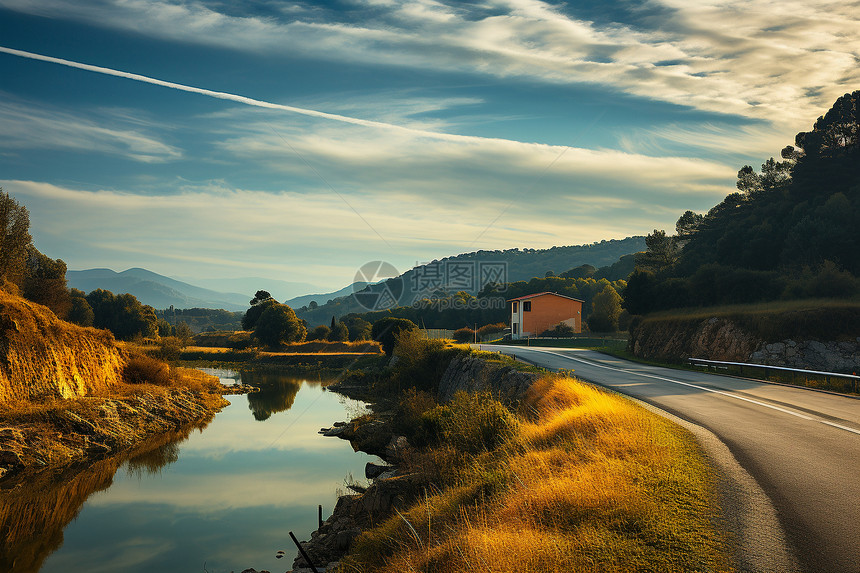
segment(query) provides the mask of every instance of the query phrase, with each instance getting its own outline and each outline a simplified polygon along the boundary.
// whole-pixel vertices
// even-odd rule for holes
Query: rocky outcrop
[[[317,531],[312,533],[311,540],[300,544],[317,569],[329,568],[346,553],[353,541],[363,530],[381,522],[393,513],[393,508],[400,506],[402,510],[417,490],[417,486],[411,482],[408,475],[377,480],[361,494],[341,496],[338,500],[332,514]],[[302,571],[310,566],[300,554],[293,563],[293,572]]]
[[[706,320],[695,319],[691,320],[646,320],[639,324],[631,333],[629,347],[635,355],[643,358],[663,361],[678,362],[691,357],[730,361],[745,361],[763,342],[760,337],[726,318],[711,318]]]
[[[0,478],[9,477],[27,468],[57,467],[86,460],[98,459],[130,449],[149,439],[193,425],[202,427],[222,408],[229,403],[217,392],[199,392],[181,388],[171,388],[159,393],[144,392],[119,398],[88,397],[62,401],[27,414],[0,412]]]
[[[801,320],[793,321],[784,315],[779,320],[766,318],[759,321],[740,318],[713,317],[705,319],[645,319],[632,330],[628,348],[638,357],[669,362],[682,362],[692,357],[705,359],[773,365],[794,368],[848,373],[860,370],[860,337],[853,337],[848,340],[824,341],[798,337],[778,339],[775,334],[789,329],[779,327],[783,324],[804,324]],[[803,313],[793,313],[802,319]],[[752,325],[760,326],[758,332]]]
[[[860,372],[860,336],[855,341],[825,342],[810,340],[797,342],[789,339],[773,343],[763,344],[749,356],[748,362],[776,366],[832,372],[853,373]]]
[[[503,402],[509,402],[518,400],[539,376],[539,374],[519,371],[512,367],[486,360],[478,356],[468,354],[455,357],[450,363],[443,375],[439,385],[437,397],[440,403],[449,402],[457,391],[474,392],[489,392]]]
[[[76,326],[60,320],[48,308],[0,290],[0,403],[16,400],[36,400],[80,396],[108,390],[121,381],[124,359],[110,332]]]

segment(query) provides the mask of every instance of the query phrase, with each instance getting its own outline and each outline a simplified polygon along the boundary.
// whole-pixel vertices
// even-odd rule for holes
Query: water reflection
[[[109,488],[117,471],[125,461],[138,472],[157,473],[163,467],[177,459],[169,452],[177,452],[178,442],[185,439],[194,427],[166,435],[148,442],[123,455],[115,456],[88,464],[79,464],[56,469],[20,474],[0,483],[0,539],[2,546],[0,553],[0,570],[12,573],[29,573],[38,571],[46,557],[63,544],[63,530],[78,514],[86,500],[94,493]]]
[[[0,572],[26,573],[123,571],[132,572],[206,570],[211,573],[241,571],[248,567],[275,570],[285,566],[273,556],[278,548],[291,552],[286,532],[292,530],[306,538],[315,527],[317,503],[330,511],[347,474],[362,475],[367,456],[355,454],[346,442],[317,435],[317,429],[358,409],[358,404],[322,390],[320,379],[309,383],[298,378],[271,373],[227,373],[221,376],[258,386],[263,391],[247,396],[228,396],[232,403],[201,433],[193,429],[149,443],[129,454],[99,461],[87,467],[69,467],[0,483]]]
[[[247,372],[242,377],[244,383],[257,387],[259,390],[248,395],[248,405],[256,421],[264,421],[270,418],[273,414],[291,409],[301,385],[301,380],[267,373]]]

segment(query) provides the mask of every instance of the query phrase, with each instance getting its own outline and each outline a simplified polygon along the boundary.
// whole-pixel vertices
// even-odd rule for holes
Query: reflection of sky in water
[[[152,474],[119,470],[110,488],[89,498],[76,520],[65,527],[63,547],[46,559],[41,572],[189,572],[206,570],[212,573],[239,571],[249,568],[279,570],[289,569],[295,550],[287,534],[291,530],[305,540],[316,526],[318,504],[323,504],[325,516],[329,514],[348,474],[363,479],[364,464],[372,458],[353,451],[348,442],[318,435],[319,428],[344,419],[359,409],[359,404],[323,390],[319,384],[302,382],[290,410],[273,412],[264,422],[255,419],[245,395],[226,397],[232,402],[202,433],[196,432],[179,446],[179,460]],[[276,550],[286,550],[286,558],[275,560]]]

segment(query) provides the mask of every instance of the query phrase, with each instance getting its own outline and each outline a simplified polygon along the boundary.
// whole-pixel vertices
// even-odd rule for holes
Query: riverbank
[[[454,573],[479,570],[578,571],[732,571],[730,543],[721,526],[713,476],[693,437],[685,430],[628,401],[565,376],[527,372],[431,341],[411,341],[394,352],[400,357],[391,368],[346,378],[354,387],[364,380],[367,394],[387,396],[393,407],[355,420],[329,433],[351,440],[354,448],[380,455],[397,469],[367,469],[382,472],[365,491],[341,498],[333,514],[304,546],[317,567],[339,561],[341,570],[362,571],[430,570]],[[294,564],[294,572],[308,565],[300,557]]]
[[[113,387],[109,395],[97,395],[37,402],[17,401],[0,404],[0,479],[13,475],[23,470],[65,465],[86,460],[100,459],[124,451],[160,434],[176,431],[188,425],[204,425],[228,403],[221,394],[235,392],[231,388],[222,386],[217,378],[194,370],[175,369],[176,385],[168,387],[151,384],[119,384]]]

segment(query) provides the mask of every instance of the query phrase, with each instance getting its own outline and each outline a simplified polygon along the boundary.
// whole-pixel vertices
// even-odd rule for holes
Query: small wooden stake
[[[295,536],[290,530],[289,535],[297,547],[299,551],[302,556],[306,561],[313,572],[314,573],[320,573],[315,567]]]

